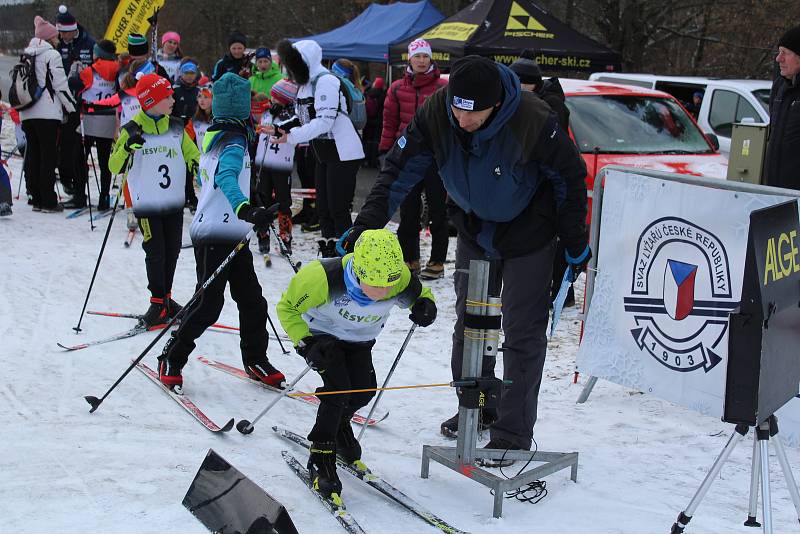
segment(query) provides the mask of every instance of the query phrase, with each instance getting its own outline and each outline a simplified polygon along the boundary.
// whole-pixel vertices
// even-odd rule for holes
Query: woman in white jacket
[[[35,35],[23,53],[33,56],[37,80],[45,88],[37,102],[32,106],[20,112],[22,127],[27,139],[25,167],[26,186],[32,198],[33,210],[51,213],[64,210],[59,204],[54,190],[58,127],[67,113],[75,112],[74,100],[69,90],[60,53],[52,46],[58,42],[58,33],[56,27],[37,15],[34,20]]]
[[[357,173],[364,155],[362,143],[348,115],[347,102],[338,78],[321,65],[322,49],[315,41],[305,40],[294,43],[285,40],[278,43],[278,53],[291,78],[299,87],[295,107],[301,126],[293,128],[288,134],[278,131],[274,143],[288,142],[296,145],[310,141],[316,160],[316,204],[323,240],[318,243],[323,257],[336,256],[335,245],[336,239],[352,225],[351,212]]]

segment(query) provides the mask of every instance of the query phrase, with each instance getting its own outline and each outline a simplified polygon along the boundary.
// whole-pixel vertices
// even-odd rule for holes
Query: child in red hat
[[[109,166],[112,172],[118,173],[128,164],[126,174],[135,213],[143,236],[143,246],[150,293],[150,307],[141,319],[144,326],[151,327],[166,323],[180,311],[181,307],[171,297],[171,290],[181,242],[187,168],[196,169],[200,155],[196,146],[184,129],[183,121],[170,116],[174,102],[171,82],[155,73],[139,75],[136,92],[141,109],[130,122],[122,126],[111,157]]]

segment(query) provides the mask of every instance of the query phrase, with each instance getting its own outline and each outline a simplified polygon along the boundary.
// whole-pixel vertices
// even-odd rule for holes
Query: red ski
[[[208,366],[255,385],[274,392],[281,392],[282,390],[268,385],[262,382],[251,379],[244,370],[235,367],[222,362],[211,360],[202,356],[198,356],[198,360],[202,363]],[[387,418],[389,414],[388,412],[376,419],[370,419],[368,422],[365,417],[357,413],[352,416],[351,421],[357,424],[373,426]],[[288,397],[316,406],[320,404],[318,397],[311,395],[302,397]]]
[[[207,429],[215,433],[224,433],[229,431],[234,425],[234,419],[232,418],[222,427],[219,426],[212,420],[187,396],[183,394],[179,394],[168,388],[159,380],[158,375],[155,371],[143,363],[139,362],[136,366],[139,370],[174,400]]]

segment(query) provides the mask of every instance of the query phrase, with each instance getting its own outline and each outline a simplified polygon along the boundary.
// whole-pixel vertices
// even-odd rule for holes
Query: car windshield
[[[751,92],[756,97],[757,101],[761,104],[765,111],[769,114],[769,100],[771,89],[759,89]]]
[[[712,151],[703,134],[676,102],[668,98],[637,96],[603,95],[599,96],[567,96],[566,103],[570,111],[570,125],[581,152],[587,152],[645,154],[687,154],[708,153]]]

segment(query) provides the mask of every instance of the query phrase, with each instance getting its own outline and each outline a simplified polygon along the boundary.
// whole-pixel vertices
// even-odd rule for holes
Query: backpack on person
[[[50,74],[48,68],[44,86],[40,84],[37,78],[35,64],[36,56],[29,54],[22,54],[19,61],[12,69],[9,73],[11,80],[11,84],[9,90],[9,102],[14,110],[21,111],[30,108],[39,100],[46,89],[50,89]]]
[[[331,72],[324,72],[314,77],[311,81],[312,87],[312,95],[315,93],[317,80],[324,74],[329,74],[335,76],[340,82],[340,91],[344,94],[348,111],[347,115],[353,124],[356,130],[363,130],[367,122],[367,115],[365,97],[353,84],[350,80],[335,73]]]

